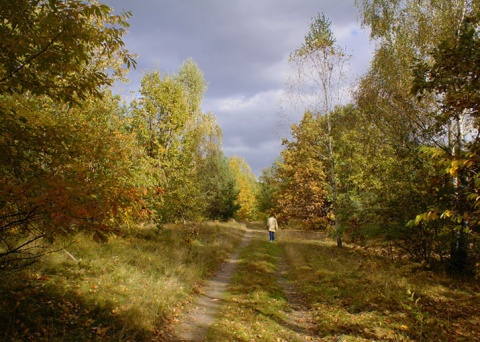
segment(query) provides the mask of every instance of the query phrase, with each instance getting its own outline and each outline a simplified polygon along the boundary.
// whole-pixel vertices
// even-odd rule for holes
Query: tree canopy
[[[304,113],[301,122],[291,126],[291,138],[285,141],[281,157],[261,177],[261,206],[282,212],[285,218],[302,217],[306,227],[314,227],[321,220],[328,231],[328,220],[335,219],[338,234],[345,234],[347,240],[363,241],[368,238],[382,238],[391,250],[398,249],[409,253],[412,258],[431,264],[439,263],[454,270],[472,269],[478,260],[478,184],[478,106],[479,6],[473,1],[357,1],[363,24],[371,30],[371,38],[377,43],[368,72],[355,83],[354,104],[346,104],[338,100],[342,71],[349,57],[338,47],[330,29],[331,22],[321,14],[313,18],[303,43],[289,58],[298,69],[289,80],[287,94],[297,96],[297,109]],[[309,208],[314,208],[316,202],[320,206],[307,214]]]
[[[162,74],[156,71],[145,73],[136,101],[124,103],[119,96],[113,96],[111,86],[114,80],[123,79],[127,70],[136,65],[132,55],[126,50],[122,39],[128,27],[129,12],[113,16],[109,7],[96,1],[66,1],[23,0],[0,2],[0,36],[3,44],[0,53],[0,250],[0,269],[14,269],[36,261],[46,253],[64,248],[78,232],[85,232],[100,242],[105,242],[110,234],[124,234],[141,222],[155,221],[159,226],[167,222],[210,218],[226,220],[233,217],[238,209],[236,179],[221,149],[221,132],[213,113],[204,113],[201,107],[206,85],[202,72],[192,59],[185,60],[176,74]]]
[[[131,16],[129,12],[111,16],[111,10],[108,6],[95,1],[29,0],[19,0],[17,1],[2,1],[0,7],[0,39],[2,43],[0,54],[0,93],[24,93],[29,92],[36,95],[47,95],[55,99],[70,101],[85,99],[88,94],[99,95],[101,86],[111,85],[114,77],[123,75],[124,71],[123,64],[128,68],[136,65],[133,57],[124,47],[122,39],[128,25],[127,19]]]

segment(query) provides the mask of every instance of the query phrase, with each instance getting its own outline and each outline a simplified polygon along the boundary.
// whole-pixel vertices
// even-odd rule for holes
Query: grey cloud
[[[349,2],[307,0],[301,1],[281,0],[245,0],[226,1],[222,0],[194,0],[172,1],[143,0],[138,2],[122,0],[110,0],[106,2],[114,8],[133,9],[130,31],[125,40],[131,51],[139,53],[139,69],[160,68],[167,71],[174,71],[183,60],[192,57],[204,72],[210,84],[210,96],[219,96],[231,93],[242,93],[249,95],[266,88],[279,85],[270,79],[256,77],[269,65],[278,63],[298,46],[307,30],[309,19],[318,12],[325,11],[335,24],[342,25],[354,20],[355,10]]]
[[[138,90],[142,71],[155,69],[164,72],[176,72],[183,61],[191,57],[203,72],[208,88],[203,106],[205,111],[211,111],[215,114],[224,134],[224,147],[226,154],[244,157],[258,176],[261,169],[270,165],[278,155],[281,148],[281,140],[278,134],[278,95],[284,85],[284,71],[288,55],[303,42],[304,35],[308,32],[310,19],[318,13],[323,12],[330,19],[339,44],[346,47],[347,51],[353,54],[352,65],[352,74],[360,74],[365,70],[369,59],[368,35],[359,29],[356,9],[353,5],[354,0],[334,1],[328,0],[123,0],[102,0],[117,10],[125,9],[134,11],[129,32],[124,39],[127,47],[131,52],[139,54],[137,71],[130,72],[131,84],[122,87],[128,90]]]
[[[229,147],[224,147],[225,153],[229,156],[234,156],[232,155],[240,156],[246,160],[250,166],[254,175],[258,178],[261,174],[262,170],[272,165],[275,160],[279,155],[282,148],[281,144],[278,139],[265,142],[262,147],[255,148]]]

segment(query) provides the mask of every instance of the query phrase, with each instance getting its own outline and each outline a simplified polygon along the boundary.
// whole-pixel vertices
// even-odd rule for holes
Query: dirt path
[[[174,334],[173,341],[203,341],[207,333],[209,327],[213,322],[217,311],[222,303],[222,297],[231,281],[239,259],[239,250],[248,245],[252,235],[252,231],[248,229],[240,245],[227,262],[225,262],[219,271],[211,280],[207,282],[201,294],[190,310],[186,311],[179,319],[179,323],[174,328]]]
[[[290,328],[297,333],[299,339],[307,341],[322,341],[320,337],[315,337],[316,334],[314,330],[315,328],[314,319],[312,316],[310,309],[305,303],[303,298],[289,281],[285,277],[287,267],[286,266],[286,261],[282,260],[279,266],[279,284],[288,301],[289,311],[287,312],[288,316],[287,323]]]
[[[202,293],[191,307],[178,318],[178,322],[172,327],[170,336],[166,341],[173,341],[177,342],[184,341],[194,341],[199,342],[204,341],[210,326],[215,320],[217,312],[224,303],[222,298],[231,282],[239,260],[239,252],[241,248],[248,246],[252,238],[257,239],[263,238],[265,234],[259,234],[259,232],[248,228],[245,235],[239,246],[227,262],[225,262],[217,274],[211,280],[206,283]],[[286,323],[291,330],[295,332],[299,340],[310,341],[320,341],[321,339],[316,338],[313,331],[314,325],[309,309],[304,303],[302,298],[291,283],[284,276],[286,273],[286,265],[285,260],[282,260],[279,266],[278,279],[279,285],[288,300],[289,307],[287,311],[288,318]]]

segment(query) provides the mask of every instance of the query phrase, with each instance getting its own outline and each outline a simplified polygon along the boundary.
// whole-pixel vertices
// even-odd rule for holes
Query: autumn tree
[[[465,153],[466,141],[477,133],[470,115],[472,102],[468,103],[475,96],[466,95],[471,87],[475,68],[472,63],[471,54],[475,49],[474,39],[467,39],[468,34],[462,28],[469,17],[479,10],[475,1],[377,1],[363,0],[357,2],[361,10],[364,24],[370,27],[372,38],[377,42],[374,58],[368,73],[361,81],[357,100],[362,114],[378,127],[386,144],[394,151],[394,162],[387,179],[402,181],[397,188],[402,189],[386,203],[396,204],[399,209],[394,211],[397,230],[406,242],[404,246],[422,256],[427,262],[431,257],[446,261],[446,250],[450,249],[450,259],[457,269],[465,265],[466,222],[458,223],[448,222],[449,218],[441,219],[441,214],[447,208],[460,212],[454,202],[461,203],[459,187],[465,187],[461,176],[455,171],[463,168],[463,162],[451,164],[447,168],[440,160],[452,160]],[[452,179],[445,173],[445,169],[451,170]],[[458,66],[465,66],[462,72]]]
[[[189,173],[192,169],[193,157],[189,132],[187,126],[190,119],[189,108],[184,87],[171,75],[161,76],[160,72],[152,72],[143,77],[140,91],[141,97],[139,101],[133,103],[135,123],[134,130],[137,134],[140,144],[144,147],[152,165],[155,170],[156,184],[158,191],[158,196],[154,207],[161,222],[171,221],[182,216],[183,200],[186,194],[184,186],[189,182]]]
[[[204,162],[200,170],[200,177],[202,194],[202,198],[204,202],[204,216],[210,219],[221,220],[225,221],[235,216],[240,207],[237,203],[239,192],[237,186],[234,172],[230,165],[228,157],[226,157],[221,149],[217,149],[206,155]]]
[[[379,138],[379,131],[361,116],[357,108],[353,104],[336,107],[332,113],[330,119],[332,123],[332,138],[335,142],[335,172],[337,177],[338,207],[336,214],[343,234],[351,240],[360,240],[368,236],[365,226],[371,226],[379,223],[378,218],[372,210],[376,205],[377,196],[384,190],[378,177],[371,177],[382,173],[389,155],[385,156],[385,145]],[[327,128],[326,119],[319,119],[318,132],[326,132]],[[378,159],[379,163],[372,163],[373,157]]]
[[[67,1],[24,1],[4,2],[0,4],[2,48],[0,55],[0,128],[2,132],[0,139],[0,254],[2,268],[13,268],[37,260],[43,253],[51,251],[56,241],[82,230],[92,233],[98,239],[103,239],[106,233],[114,231],[119,225],[142,214],[142,181],[137,168],[142,164],[136,159],[138,151],[133,136],[123,133],[123,123],[119,122],[117,114],[118,101],[102,88],[110,84],[135,62],[124,48],[122,40],[129,14],[111,16],[109,7],[93,2]]]
[[[232,156],[229,161],[230,166],[234,173],[236,185],[238,190],[238,196],[236,202],[239,208],[235,217],[240,220],[253,220],[256,216],[256,204],[257,182],[252,172],[250,167],[242,157]]]
[[[189,106],[189,114],[190,118],[186,128],[188,132],[193,160],[192,161],[190,177],[186,182],[189,186],[188,198],[184,201],[185,211],[185,216],[191,219],[204,217],[206,204],[204,195],[202,188],[202,183],[205,179],[202,169],[209,155],[215,154],[221,149],[222,139],[222,131],[217,122],[214,113],[202,111],[202,102],[206,88],[206,83],[203,77],[203,73],[192,59],[188,59],[181,65],[177,76],[185,91],[186,98]]]
[[[109,7],[96,1],[26,0],[17,1],[1,1],[0,6],[0,39],[2,46],[0,53],[0,93],[31,93],[37,95],[47,95],[55,99],[69,102],[84,98],[89,95],[100,95],[100,86],[111,85],[115,76],[123,76],[127,68],[135,65],[133,58],[124,47],[122,36],[127,32],[129,12],[113,16]]]
[[[291,80],[296,100],[300,102],[302,107],[318,116],[324,115],[327,124],[326,145],[328,154],[325,161],[328,166],[329,187],[331,192],[333,216],[338,247],[342,246],[341,230],[334,213],[338,208],[337,182],[335,172],[335,161],[334,144],[332,138],[332,123],[329,117],[335,106],[341,104],[342,88],[345,84],[346,79],[345,70],[349,57],[342,48],[336,44],[336,40],[331,29],[331,23],[322,13],[313,18],[310,24],[310,31],[305,35],[304,43],[291,54],[290,61],[295,67],[295,79]]]
[[[2,107],[5,114],[0,120],[2,131],[0,147],[0,186],[2,190],[0,198],[0,251],[1,267],[14,268],[33,261],[53,248],[63,248],[59,244],[64,238],[83,230],[99,241],[104,241],[109,233],[118,231],[118,227],[148,214],[144,212],[143,189],[144,189],[142,155],[136,144],[135,137],[123,131],[123,124],[118,115],[118,100],[106,93],[102,100],[94,99],[81,101],[81,110],[76,108],[68,110],[68,105],[60,104],[46,97],[2,96]]]
[[[480,38],[478,33],[480,12],[470,12],[465,18],[454,39],[443,40],[431,52],[431,61],[416,64],[416,76],[413,83],[412,91],[422,102],[424,94],[434,94],[440,110],[433,113],[439,125],[448,125],[454,129],[450,132],[449,144],[443,148],[437,146],[423,149],[433,160],[438,165],[448,172],[441,170],[441,174],[451,177],[450,189],[452,195],[449,202],[444,202],[441,207],[431,206],[429,211],[417,217],[415,223],[426,222],[440,218],[448,219],[455,223],[450,251],[452,263],[456,268],[463,268],[467,262],[469,238],[470,232],[478,233],[478,182],[476,182],[479,166],[478,149],[480,105],[479,86],[480,71],[479,66]]]
[[[157,196],[152,198],[152,204],[157,214],[157,219],[162,223],[180,220],[193,219],[201,214],[204,197],[202,191],[202,169],[208,156],[217,153],[221,143],[221,132],[212,113],[203,113],[201,107],[202,101],[206,87],[202,72],[192,60],[187,60],[180,68],[178,74],[167,74],[163,75],[159,72],[152,72],[145,75],[142,80],[139,100],[132,103],[132,124],[131,129],[136,133],[139,143],[144,148],[154,171],[154,180]]]
[[[284,140],[284,149],[281,153],[281,159],[276,170],[276,175],[279,185],[274,195],[278,204],[279,213],[282,219],[299,222],[308,229],[325,229],[334,220],[328,188],[327,176],[326,172],[328,167],[324,162],[329,159],[319,151],[325,151],[322,139],[326,137],[319,134],[319,117],[307,111],[299,125],[292,125],[291,132],[292,140]]]

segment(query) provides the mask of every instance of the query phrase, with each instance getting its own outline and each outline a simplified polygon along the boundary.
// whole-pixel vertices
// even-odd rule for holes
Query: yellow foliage
[[[244,159],[236,156],[230,158],[229,164],[234,172],[236,181],[237,188],[239,192],[236,202],[240,207],[236,215],[239,220],[249,220],[254,218],[256,214],[256,191],[257,183],[253,174],[249,166]]]

